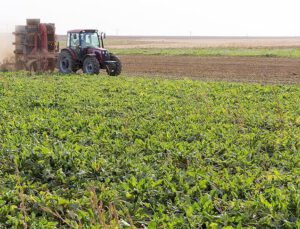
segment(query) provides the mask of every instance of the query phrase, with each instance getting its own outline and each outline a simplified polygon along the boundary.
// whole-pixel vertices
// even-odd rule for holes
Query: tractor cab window
[[[68,36],[71,36],[69,37],[70,41],[70,46],[73,48],[75,48],[79,46],[79,34],[77,33],[72,33]]]
[[[93,32],[89,33],[82,33],[80,34],[81,46],[82,48],[89,47],[99,48],[100,47],[100,43],[99,38],[97,33],[92,33]]]

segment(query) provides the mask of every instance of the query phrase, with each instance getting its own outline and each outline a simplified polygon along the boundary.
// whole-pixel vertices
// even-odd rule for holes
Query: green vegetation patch
[[[1,73],[0,81],[0,227],[23,228],[102,228],[106,226],[162,228],[213,228],[258,227],[291,228],[300,227],[300,108],[299,104],[300,92],[299,84],[293,86],[223,83],[208,83],[185,80],[173,80],[124,77],[119,78],[75,75],[68,76],[50,75],[27,77],[21,73]]]
[[[170,56],[229,56],[252,57],[281,57],[296,58],[300,58],[300,48],[284,48],[280,49],[276,48],[165,48],[161,49],[155,48],[148,48],[142,49],[136,48],[138,49],[115,49],[111,50],[116,54],[121,55],[147,55]]]

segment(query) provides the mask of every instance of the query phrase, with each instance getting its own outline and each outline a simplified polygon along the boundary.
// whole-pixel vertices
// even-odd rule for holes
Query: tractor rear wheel
[[[92,56],[88,56],[90,57],[86,57],[85,61],[84,59],[83,68],[83,72],[86,74],[92,75],[93,74],[99,74],[100,70],[100,65],[96,57]]]
[[[60,72],[61,73],[66,74],[70,74],[76,72],[76,67],[75,62],[72,57],[70,53],[67,51],[63,51],[59,54],[58,61],[58,68]]]
[[[117,76],[121,74],[122,70],[122,64],[119,58],[115,55],[111,53],[110,54],[110,59],[111,61],[115,61],[116,63],[114,69],[108,69],[107,71],[108,75],[113,76]]]

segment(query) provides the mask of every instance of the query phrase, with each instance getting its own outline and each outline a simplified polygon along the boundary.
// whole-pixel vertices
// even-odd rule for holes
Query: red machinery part
[[[41,36],[41,51],[45,53],[49,52],[48,51],[48,41],[47,32],[47,28],[46,24],[41,23],[39,26],[39,28]]]
[[[55,24],[51,23],[40,23],[40,19],[27,19],[27,24],[23,26],[16,26],[15,37],[15,70],[24,70],[40,72],[50,71],[54,71],[56,65],[58,49],[56,47]]]

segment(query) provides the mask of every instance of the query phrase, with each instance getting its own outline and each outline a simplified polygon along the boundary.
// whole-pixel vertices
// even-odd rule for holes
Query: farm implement
[[[24,26],[16,26],[14,34],[15,36],[15,42],[13,43],[15,47],[13,60],[11,59],[6,59],[0,66],[0,71],[16,71],[23,70],[33,72],[53,72],[57,68],[61,74],[68,74],[75,73],[80,69],[87,74],[99,74],[101,68],[105,70],[109,76],[116,76],[122,73],[122,65],[119,58],[104,48],[104,43],[105,33],[100,33],[96,30],[87,29],[83,30],[72,30],[67,33],[67,37],[66,48],[63,48],[60,52],[59,44],[56,40],[55,24],[51,23],[41,23],[39,19],[27,19],[27,24]]]

